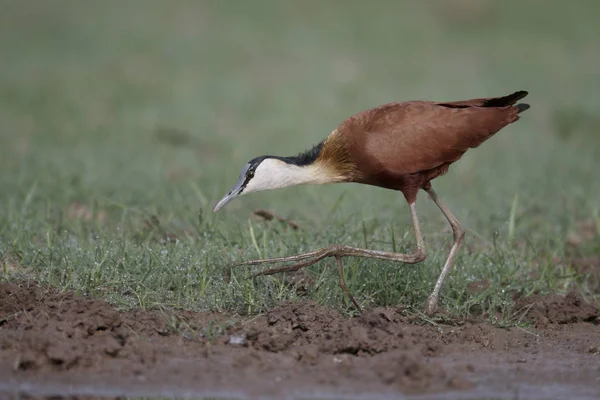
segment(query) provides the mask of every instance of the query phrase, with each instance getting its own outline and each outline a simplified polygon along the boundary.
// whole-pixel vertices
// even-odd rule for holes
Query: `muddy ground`
[[[308,301],[280,306],[261,316],[250,318],[207,313],[137,310],[121,312],[104,302],[22,282],[0,284],[0,398],[43,398],[53,395],[83,397],[115,397],[121,395],[218,396],[238,398],[344,398],[407,398],[425,394],[429,398],[468,398],[482,395],[507,398],[600,398],[600,310],[577,295],[536,297],[518,300],[517,308],[526,311],[525,319],[532,321],[532,328],[502,328],[475,321],[464,321],[451,325],[435,325],[411,320],[396,308],[367,310],[361,317],[349,318]]]

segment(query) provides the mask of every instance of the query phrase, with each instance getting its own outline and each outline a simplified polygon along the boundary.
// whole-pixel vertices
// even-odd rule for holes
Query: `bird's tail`
[[[488,107],[492,108],[497,107],[504,107],[513,106],[517,109],[517,113],[522,113],[531,107],[527,104],[522,103],[515,105],[516,102],[528,95],[528,91],[519,91],[503,97],[489,98],[479,98],[467,100],[450,102],[436,103],[438,105],[454,108],[483,107]]]
[[[484,107],[503,107],[515,105],[519,113],[523,112],[530,108],[530,104],[521,103],[514,105],[517,101],[527,96],[529,92],[525,91],[518,91],[514,93],[503,97],[492,98],[485,100],[482,105]]]

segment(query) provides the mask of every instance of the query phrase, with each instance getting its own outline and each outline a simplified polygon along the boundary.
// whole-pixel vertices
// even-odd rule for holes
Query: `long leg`
[[[413,264],[421,262],[426,258],[425,247],[416,210],[414,201],[409,206],[413,223],[417,245],[417,249],[412,253],[408,254],[365,249],[348,246],[338,245],[334,245],[313,251],[292,256],[248,261],[234,265],[233,267],[244,265],[256,265],[260,264],[307,260],[296,264],[275,268],[267,269],[256,274],[253,276],[268,275],[282,272],[295,271],[313,264],[327,257],[336,257],[338,264],[338,269],[341,269],[341,257],[350,256],[380,259]],[[360,309],[354,298],[350,295],[348,290],[343,281],[343,276],[340,274],[340,284],[344,290],[350,297],[355,306]]]
[[[462,230],[458,221],[443,203],[439,199],[436,193],[430,185],[426,185],[424,189],[442,212],[451,226],[453,232],[454,240],[452,247],[432,292],[428,299],[426,310],[427,313],[433,313],[437,307],[440,292],[443,284],[454,263],[457,254],[462,245],[465,234]]]

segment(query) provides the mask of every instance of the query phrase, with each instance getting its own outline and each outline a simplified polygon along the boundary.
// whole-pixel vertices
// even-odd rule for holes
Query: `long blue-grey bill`
[[[235,185],[213,208],[213,212],[216,212],[222,208],[243,191],[244,185],[246,178],[246,171],[248,167],[246,166],[243,171]]]
[[[222,208],[227,204],[233,199],[238,196],[239,192],[240,191],[235,189],[231,191],[226,195],[214,206],[213,211],[214,212],[216,212]]]

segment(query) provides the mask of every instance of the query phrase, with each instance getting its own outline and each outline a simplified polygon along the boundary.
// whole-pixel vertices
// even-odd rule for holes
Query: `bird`
[[[301,269],[329,257],[336,259],[340,285],[360,313],[361,307],[348,289],[343,277],[342,257],[362,257],[413,264],[426,260],[426,250],[416,210],[416,201],[419,190],[424,190],[446,218],[453,232],[453,244],[425,306],[425,314],[437,312],[440,292],[464,240],[465,232],[458,221],[434,191],[431,181],[442,175],[469,150],[476,148],[506,126],[519,120],[521,113],[529,109],[531,105],[517,102],[528,95],[527,91],[521,90],[502,97],[476,98],[458,101],[437,102],[428,100],[416,100],[386,103],[360,112],[345,119],[323,140],[308,150],[292,156],[265,155],[253,158],[245,164],[234,187],[214,205],[213,212],[220,210],[234,198],[256,192],[307,184],[359,183],[401,192],[409,207],[416,241],[416,249],[408,254],[368,249],[336,244],[297,255],[246,261],[235,266],[296,262],[291,265],[267,269],[252,276],[268,275]]]

